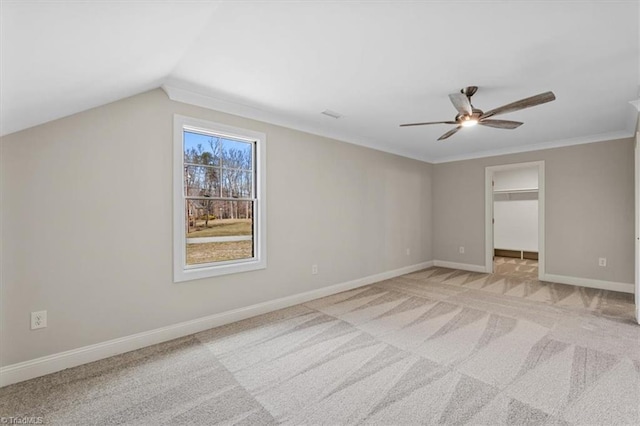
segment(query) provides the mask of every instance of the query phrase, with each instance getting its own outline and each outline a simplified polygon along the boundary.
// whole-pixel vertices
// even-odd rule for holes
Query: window
[[[266,268],[265,154],[266,135],[260,133],[176,115],[174,119],[174,282]]]

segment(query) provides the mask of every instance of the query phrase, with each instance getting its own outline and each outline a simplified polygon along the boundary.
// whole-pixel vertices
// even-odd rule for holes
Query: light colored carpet
[[[633,295],[554,284],[497,274],[488,275],[441,268],[432,268],[190,336],[0,389],[0,416],[42,416],[48,424],[138,424],[142,425],[219,424],[497,424],[640,424],[640,326],[633,323]]]
[[[502,275],[508,275],[524,279],[537,279],[538,275],[538,260],[521,259],[502,257],[494,257],[494,273]]]

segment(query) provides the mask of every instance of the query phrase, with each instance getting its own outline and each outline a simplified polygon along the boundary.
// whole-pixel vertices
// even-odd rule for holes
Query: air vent
[[[328,110],[326,110],[321,113],[322,114],[332,118],[337,119],[341,118],[342,116],[341,114],[334,111]]]

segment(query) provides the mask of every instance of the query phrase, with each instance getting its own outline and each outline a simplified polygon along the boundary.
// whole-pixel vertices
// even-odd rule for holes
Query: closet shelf
[[[494,190],[493,192],[494,194],[507,193],[530,193],[539,192],[538,188],[525,188],[523,189],[512,189]]]

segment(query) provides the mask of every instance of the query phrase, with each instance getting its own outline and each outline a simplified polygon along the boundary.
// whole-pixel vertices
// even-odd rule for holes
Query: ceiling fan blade
[[[449,97],[454,106],[459,113],[465,115],[472,115],[472,107],[470,103],[469,99],[465,94],[461,93],[454,93],[449,95]]]
[[[524,123],[520,122],[507,120],[494,120],[488,119],[486,120],[479,120],[478,124],[490,127],[498,128],[503,129],[514,129],[518,127]]]
[[[438,124],[458,124],[457,122],[453,121],[439,121],[437,122],[429,122],[415,123],[401,124],[400,127],[415,126],[425,125]]]
[[[443,140],[451,136],[457,132],[463,126],[459,126],[447,132],[438,138],[438,140]]]
[[[556,99],[554,93],[550,91],[532,96],[528,98],[522,99],[514,102],[494,109],[486,112],[482,114],[481,119],[491,117],[499,114],[503,114],[520,110],[555,100]]]

